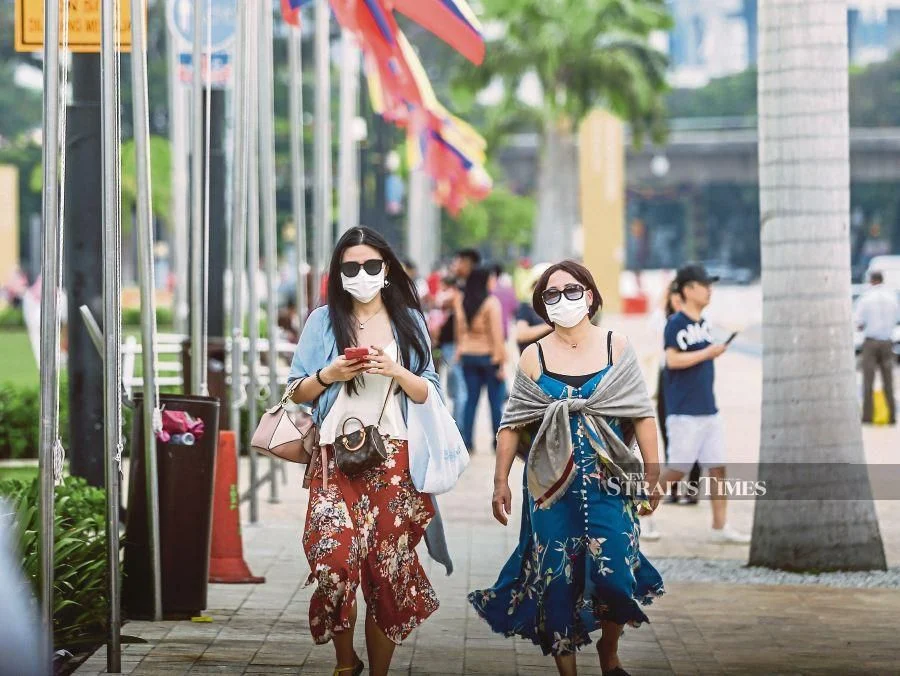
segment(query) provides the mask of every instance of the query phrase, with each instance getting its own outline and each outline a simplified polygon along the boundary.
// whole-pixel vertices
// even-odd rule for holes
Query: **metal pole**
[[[186,88],[182,86],[178,75],[179,67],[177,40],[175,33],[169,31],[167,40],[170,113],[169,119],[172,156],[172,185],[177,186],[187,186],[189,179],[187,168],[187,130],[188,106],[186,106]],[[189,225],[188,190],[172,190],[172,208],[175,278],[174,292],[175,298],[174,327],[179,334],[189,334],[189,248],[190,244]]]
[[[314,164],[315,179],[314,222],[317,246],[316,251],[314,285],[313,291],[315,306],[319,304],[322,278],[326,271],[331,247],[333,243],[332,224],[331,131],[330,110],[330,9],[328,0],[317,0],[315,24],[315,62],[316,78],[315,101]]]
[[[242,441],[240,422],[243,393],[243,347],[244,297],[243,280],[245,272],[246,250],[247,182],[247,138],[250,133],[246,123],[250,97],[246,95],[248,77],[246,48],[247,38],[247,13],[252,10],[250,0],[238,0],[235,54],[233,121],[234,141],[232,182],[233,200],[231,242],[231,290],[232,294],[231,309],[231,373],[230,428],[234,431],[239,449]]]
[[[296,303],[301,329],[309,312],[309,304],[307,294],[307,277],[303,267],[308,263],[306,210],[303,106],[302,50],[302,31],[300,27],[290,26],[288,36],[288,54],[290,73],[289,102],[290,151],[291,161],[292,210],[296,234],[297,275],[296,292]]]
[[[159,404],[156,377],[157,373],[155,291],[153,261],[153,222],[149,146],[149,115],[144,0],[131,0],[131,30],[132,46],[131,65],[133,84],[133,123],[136,158],[137,215],[136,228],[141,298],[141,310],[143,377],[143,424],[148,516],[148,530],[150,537],[151,586],[153,591],[153,621],[162,621],[161,570],[160,553],[158,477],[155,436]]]
[[[105,471],[107,498],[107,525],[109,628],[107,648],[107,672],[120,672],[121,654],[120,636],[121,614],[119,588],[119,479],[121,452],[121,363],[120,344],[121,318],[120,295],[120,260],[121,254],[119,208],[119,127],[118,70],[116,50],[118,19],[115,0],[103,0],[101,14],[101,89],[103,214],[103,301],[104,331],[104,431]]]
[[[59,3],[52,0],[44,2],[45,22],[43,85],[44,104],[42,125],[43,143],[42,165],[43,173],[42,206],[43,231],[42,256],[40,371],[41,392],[40,405],[40,440],[39,453],[41,537],[40,542],[40,585],[42,629],[41,658],[45,669],[50,670],[53,647],[54,500],[54,449],[57,441],[59,418],[59,395],[58,382],[59,360],[59,281],[61,275],[59,205],[59,178],[58,174],[60,94],[59,87]]]
[[[192,117],[191,140],[191,174],[190,178],[191,194],[190,245],[190,323],[191,365],[190,382],[192,395],[206,395],[206,365],[202,359],[203,324],[205,315],[202,305],[205,286],[203,276],[205,264],[202,258],[205,250],[203,220],[204,215],[203,166],[203,90],[201,62],[204,42],[202,5],[197,2],[192,4],[193,22],[191,113]],[[207,5],[209,0],[202,4]]]
[[[277,252],[274,137],[273,44],[273,23],[272,0],[259,0],[260,39],[257,67],[257,77],[259,89],[259,135],[261,215],[265,253],[265,270],[267,297],[267,318],[269,387],[269,406],[276,404],[280,398],[277,372],[278,356],[277,344],[278,326],[277,320],[278,306],[276,274]],[[271,481],[269,503],[279,503],[277,475],[278,461],[271,457],[270,462]]]
[[[358,147],[354,135],[353,125],[357,116],[358,104],[360,53],[353,35],[348,30],[342,33],[341,49],[342,54],[341,61],[339,102],[339,215],[340,232],[345,232],[359,225],[359,190]]]
[[[257,400],[259,392],[258,374],[259,306],[257,275],[259,268],[259,187],[258,136],[255,132],[258,120],[258,107],[251,104],[248,109],[247,126],[250,131],[248,142],[249,161],[247,186],[248,194],[247,240],[248,256],[247,272],[249,281],[248,308],[249,339],[248,352],[248,403],[249,421],[257,421]],[[258,13],[250,10],[247,25],[247,70],[250,75],[257,73],[256,59],[258,54]],[[257,490],[258,460],[256,453],[249,449],[251,498],[250,503],[250,523],[258,523],[258,494]],[[249,77],[246,83],[246,94],[252,103],[258,96],[258,77]]]

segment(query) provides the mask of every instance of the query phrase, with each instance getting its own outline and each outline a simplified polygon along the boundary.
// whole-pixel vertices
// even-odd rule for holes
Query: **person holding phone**
[[[370,674],[387,675],[395,647],[438,608],[438,600],[414,549],[424,536],[431,556],[453,571],[434,497],[416,491],[410,476],[407,421],[408,402],[426,402],[431,385],[441,387],[433,365],[429,335],[416,290],[387,241],[369,228],[355,228],[345,233],[336,244],[329,268],[327,305],[314,310],[306,323],[295,352],[288,381],[302,380],[292,393],[294,402],[312,402],[322,453],[315,453],[303,544],[317,586],[310,601],[310,628],[316,644],[334,641],[337,664],[335,674],[359,675],[365,667],[353,648],[357,610],[356,591],[361,585],[367,606],[365,632]],[[382,464],[349,478],[336,465],[332,444],[339,435],[356,432],[362,426],[377,425],[389,457]]]
[[[492,294],[495,277],[488,267],[480,267],[470,271],[462,296],[457,298],[454,313],[456,324],[457,350],[462,368],[466,392],[461,432],[469,452],[474,452],[474,430],[476,410],[483,390],[487,389],[491,412],[493,437],[499,428],[505,396],[505,377],[506,349],[503,331],[502,307],[498,298]]]
[[[713,518],[711,536],[713,542],[743,544],[750,542],[750,537],[729,527],[726,522],[727,505],[725,495],[720,489],[726,473],[726,453],[724,429],[714,395],[715,360],[727,351],[727,344],[713,342],[709,324],[702,313],[710,303],[713,285],[719,277],[711,276],[701,264],[689,264],[678,270],[674,284],[682,299],[682,309],[670,317],[665,329],[664,340],[666,360],[663,381],[666,410],[667,450],[667,468],[662,480],[663,486],[680,481],[697,461],[711,476]]]

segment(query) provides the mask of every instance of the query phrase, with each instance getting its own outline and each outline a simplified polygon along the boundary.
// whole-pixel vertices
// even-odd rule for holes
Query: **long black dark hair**
[[[367,245],[377,250],[385,262],[387,269],[386,279],[389,283],[382,291],[382,300],[397,337],[400,359],[407,368],[412,362],[411,356],[415,354],[419,369],[418,374],[424,371],[430,356],[427,339],[417,322],[414,311],[422,315],[421,305],[414,284],[405,272],[401,262],[384,238],[378,233],[366,227],[359,227],[347,231],[336,244],[330,264],[327,289],[327,300],[333,332],[340,352],[357,344],[357,331],[352,312],[352,297],[343,288],[340,269],[344,253],[348,248],[359,245]],[[355,395],[357,382],[355,378],[347,383],[348,392]]]
[[[473,270],[468,277],[464,288],[463,305],[464,312],[468,321],[471,322],[489,295],[488,288],[488,284],[492,271],[486,267],[478,267]]]

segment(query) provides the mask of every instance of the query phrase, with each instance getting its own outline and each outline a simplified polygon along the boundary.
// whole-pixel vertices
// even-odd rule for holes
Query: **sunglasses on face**
[[[369,259],[362,263],[356,262],[345,262],[341,264],[340,269],[342,274],[350,278],[356,277],[363,268],[368,275],[376,275],[381,271],[385,261],[381,259]]]
[[[545,305],[554,305],[559,302],[563,295],[569,300],[574,301],[584,298],[585,287],[577,284],[567,284],[561,291],[553,286],[543,291],[541,296]]]

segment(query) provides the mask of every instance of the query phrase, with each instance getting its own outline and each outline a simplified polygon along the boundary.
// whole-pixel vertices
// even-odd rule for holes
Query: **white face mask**
[[[383,265],[381,271],[375,275],[369,275],[362,268],[355,277],[348,277],[341,272],[341,276],[343,288],[354,298],[361,303],[367,303],[373,300],[385,286],[385,271]]]
[[[570,328],[576,326],[588,313],[587,299],[586,296],[581,299],[575,300],[569,300],[563,295],[558,302],[553,305],[545,306],[549,319],[555,324],[564,328]]]

